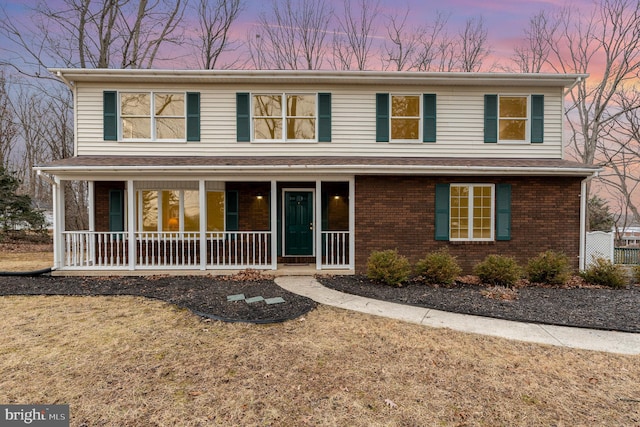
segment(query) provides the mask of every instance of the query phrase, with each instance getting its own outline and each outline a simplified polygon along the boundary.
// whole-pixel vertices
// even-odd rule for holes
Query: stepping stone
[[[245,295],[243,294],[235,294],[237,295],[233,295],[227,296],[227,301],[230,302],[236,301],[240,301],[245,299]]]
[[[264,298],[261,296],[255,296],[257,297],[248,298],[244,300],[249,304],[258,302],[263,301],[264,301]]]
[[[274,304],[283,303],[286,301],[281,297],[275,297],[273,298],[264,299],[267,304]]]

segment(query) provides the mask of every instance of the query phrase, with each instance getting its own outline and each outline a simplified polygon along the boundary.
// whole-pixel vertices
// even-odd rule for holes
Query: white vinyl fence
[[[614,262],[615,236],[613,232],[594,231],[596,232],[586,232],[585,249],[585,268],[589,267],[597,258],[603,258],[612,262]]]

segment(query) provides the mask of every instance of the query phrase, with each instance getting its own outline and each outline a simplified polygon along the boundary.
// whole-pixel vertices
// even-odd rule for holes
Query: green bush
[[[488,255],[481,263],[477,264],[474,270],[475,274],[480,278],[482,282],[488,284],[496,286],[513,286],[521,276],[521,269],[514,258],[505,256],[495,255]]]
[[[570,275],[569,258],[563,253],[555,252],[551,250],[547,250],[529,261],[526,267],[527,276],[531,282],[538,283],[545,283],[557,285],[565,283],[568,279]]]
[[[397,250],[386,250],[382,251],[373,251],[369,257],[367,263],[367,278],[385,283],[392,286],[396,286],[400,287],[409,277],[411,270],[410,264],[406,257],[399,255]]]
[[[446,249],[441,249],[437,251],[429,253],[422,259],[416,263],[415,271],[416,275],[420,276],[423,282],[430,284],[443,284],[448,285],[453,283],[456,277],[460,275],[462,270],[458,264],[456,258],[450,254]]]
[[[615,288],[625,287],[626,283],[625,276],[623,269],[618,265],[614,264],[610,261],[602,258],[597,258],[586,270],[580,273],[580,276],[587,282],[593,285],[607,286]]]

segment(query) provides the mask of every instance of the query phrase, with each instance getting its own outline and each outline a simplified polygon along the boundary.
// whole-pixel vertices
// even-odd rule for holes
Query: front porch
[[[89,181],[89,230],[66,230],[64,226],[64,181],[56,181],[54,188],[54,268],[61,274],[116,274],[183,273],[224,273],[247,269],[257,269],[275,272],[297,266],[308,271],[337,271],[346,273],[354,270],[354,187],[353,178],[336,181],[289,181],[273,179],[269,181],[213,181],[202,178],[198,180],[172,181],[157,180]]]

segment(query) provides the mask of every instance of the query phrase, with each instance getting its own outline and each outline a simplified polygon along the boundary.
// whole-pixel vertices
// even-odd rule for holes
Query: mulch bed
[[[318,305],[312,300],[289,292],[276,285],[271,279],[240,280],[232,277],[194,276],[110,277],[58,277],[47,276],[25,277],[7,276],[0,278],[0,295],[128,295],[155,298],[189,309],[199,315],[219,320],[258,323],[270,323],[284,321],[303,315]],[[263,301],[248,303],[244,300],[229,302],[227,296],[243,294],[247,299],[260,296],[265,299],[280,297],[284,299],[284,303],[268,304]]]
[[[580,286],[574,287],[554,287],[532,286],[518,288],[514,290],[500,290],[481,285],[458,283],[449,287],[430,286],[418,283],[411,283],[401,288],[397,288],[374,282],[362,276],[336,276],[319,278],[322,284],[333,289],[352,294],[383,300],[445,311],[527,322],[640,333],[640,287],[632,286],[622,289],[616,289]]]

